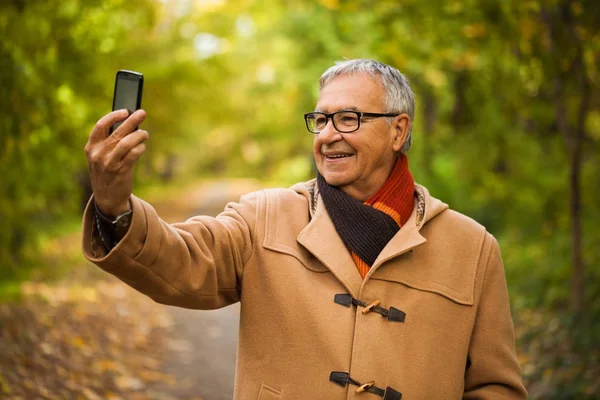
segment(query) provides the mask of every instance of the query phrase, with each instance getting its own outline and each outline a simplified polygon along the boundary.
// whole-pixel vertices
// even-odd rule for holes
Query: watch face
[[[130,225],[131,221],[131,213],[124,215],[119,218],[115,221],[115,226],[117,229],[121,229],[126,227]]]

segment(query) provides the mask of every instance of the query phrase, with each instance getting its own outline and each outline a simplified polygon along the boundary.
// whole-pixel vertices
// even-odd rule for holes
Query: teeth
[[[330,158],[340,158],[347,157],[350,155],[330,155],[326,157]]]

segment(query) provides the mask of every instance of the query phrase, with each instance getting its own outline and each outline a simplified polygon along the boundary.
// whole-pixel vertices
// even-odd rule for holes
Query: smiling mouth
[[[326,155],[325,157],[329,159],[335,159],[344,158],[352,156],[352,154],[338,154],[334,155]]]

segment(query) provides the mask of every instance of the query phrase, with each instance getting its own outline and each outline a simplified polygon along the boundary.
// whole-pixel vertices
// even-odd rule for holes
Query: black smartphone
[[[119,70],[116,75],[112,110],[128,109],[130,114],[136,110],[141,108],[141,104],[143,87],[143,75],[137,72],[125,70]],[[111,133],[121,125],[124,121],[115,123],[111,128],[109,133]]]

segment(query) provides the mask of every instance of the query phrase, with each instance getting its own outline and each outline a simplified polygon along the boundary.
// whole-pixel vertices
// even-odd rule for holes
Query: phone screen
[[[116,79],[113,103],[113,110],[126,109],[131,113],[141,107],[141,96],[143,80],[143,76],[138,73],[130,71],[118,71]],[[124,121],[113,124],[111,132],[118,128]]]

